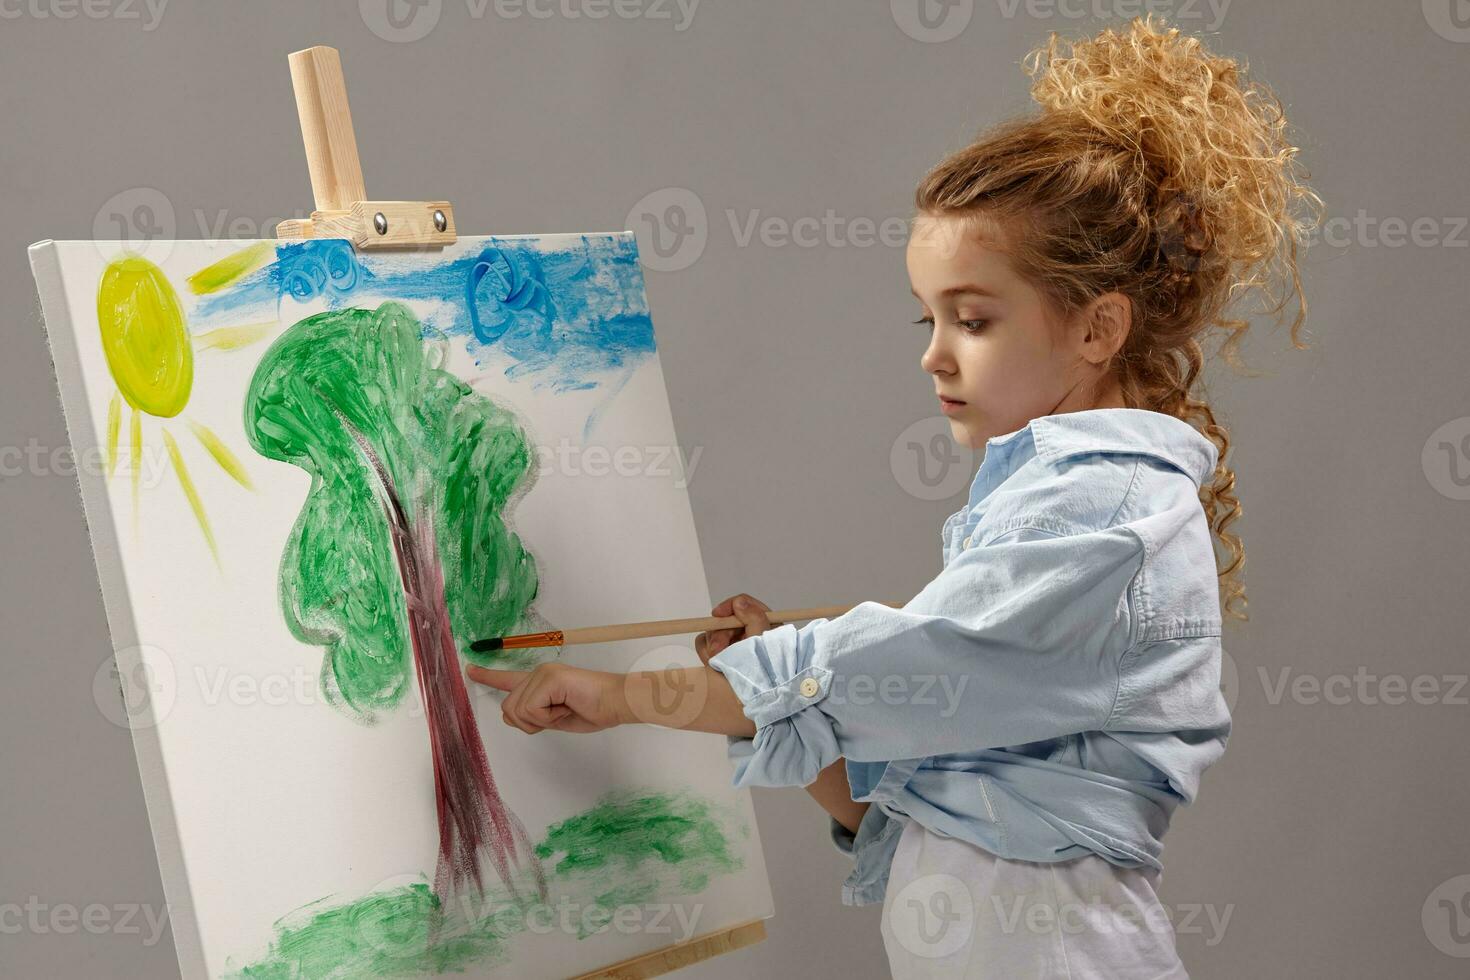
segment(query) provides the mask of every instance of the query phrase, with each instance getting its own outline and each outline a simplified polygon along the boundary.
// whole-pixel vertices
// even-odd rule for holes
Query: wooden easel
[[[350,240],[355,249],[404,248],[437,248],[457,242],[452,208],[448,201],[368,201],[349,108],[339,52],[329,46],[313,46],[288,56],[316,208],[309,219],[290,219],[277,224],[277,239],[333,238]],[[764,940],[767,935],[764,920],[754,920],[646,953],[576,977],[571,980],[646,980]]]
[[[571,980],[647,980],[694,964],[700,961],[763,941],[766,937],[765,920],[755,920],[724,930],[692,938],[688,941],[625,960],[589,973],[582,974]]]
[[[340,238],[349,240],[358,249],[402,247],[441,247],[457,241],[452,208],[448,201],[367,201],[365,188],[338,50],[332,47],[316,46],[292,53],[288,57],[316,207],[310,219],[289,219],[276,225],[277,239]]]

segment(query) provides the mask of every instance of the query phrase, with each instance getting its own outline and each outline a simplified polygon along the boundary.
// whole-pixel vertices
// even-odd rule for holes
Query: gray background
[[[935,413],[900,246],[868,244],[857,221],[908,217],[912,187],[926,168],[980,126],[1028,104],[1020,57],[1051,30],[1074,35],[1140,10],[1141,3],[957,5],[971,19],[952,40],[919,40],[901,1],[702,2],[683,31],[680,17],[508,17],[445,0],[427,37],[404,43],[353,2],[168,3],[157,23],[141,2],[73,8],[64,0],[6,0],[0,19],[0,286],[7,330],[0,360],[0,447],[9,447],[0,488],[0,611],[6,671],[0,697],[0,906],[164,905],[129,735],[98,712],[91,684],[110,647],[75,481],[63,465],[16,466],[17,450],[33,445],[45,460],[67,445],[24,246],[42,238],[118,237],[115,214],[179,237],[252,237],[311,203],[284,55],[316,42],[342,49],[370,197],[451,199],[466,233],[612,230],[655,214],[676,271],[647,273],[664,368],[684,454],[700,453],[689,488],[714,596],[747,590],[776,605],[909,597],[939,570],[939,522],[962,503],[974,458],[930,459],[929,476],[951,474],[933,500],[908,448]],[[1470,520],[1470,331],[1466,331],[1470,31],[1456,27],[1454,1],[1237,0],[1222,11],[1189,2],[1159,6],[1222,52],[1239,55],[1280,92],[1336,231],[1305,255],[1312,351],[1291,351],[1281,330],[1260,332],[1246,348],[1257,378],[1211,373],[1211,400],[1233,434],[1253,622],[1224,637],[1237,673],[1230,749],[1168,834],[1163,888],[1193,977],[1464,977],[1470,945],[1447,930],[1469,875],[1466,690],[1448,698],[1466,669],[1464,554]],[[825,815],[795,789],[755,793],[777,907],[768,943],[688,970],[689,976],[876,977],[886,975],[877,908],[846,909],[837,896],[849,864],[828,845]],[[149,947],[138,934],[17,926],[0,917],[0,976],[176,976],[170,938]],[[738,240],[748,220],[822,218],[831,210],[832,241]],[[706,211],[682,246],[670,234],[683,187]],[[1392,704],[1392,676],[1440,687],[1429,703]],[[1284,673],[1335,695],[1275,690]],[[159,192],[173,215],[136,212]],[[1470,900],[1456,925],[1470,931]]]

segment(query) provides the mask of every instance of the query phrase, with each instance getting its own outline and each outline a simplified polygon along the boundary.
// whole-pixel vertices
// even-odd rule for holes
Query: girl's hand
[[[548,729],[580,733],[596,732],[634,720],[627,717],[623,674],[583,669],[557,663],[544,663],[529,671],[499,670],[470,665],[466,673],[470,679],[510,694],[501,705],[504,722],[531,734]]]
[[[766,615],[772,609],[766,604],[744,592],[724,600],[711,610],[711,615],[721,617],[736,615],[741,619],[743,626],[699,633],[695,641],[695,650],[701,661],[707,666],[710,659],[732,643],[750,636],[758,635],[772,627]]]

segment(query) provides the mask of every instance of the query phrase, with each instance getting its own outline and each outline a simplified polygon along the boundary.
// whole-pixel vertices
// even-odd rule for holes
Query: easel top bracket
[[[358,249],[443,247],[457,242],[453,211],[448,201],[372,201],[367,198],[338,50],[327,46],[316,46],[292,53],[288,57],[316,208],[309,219],[289,219],[276,225],[277,239],[341,238],[348,240]]]

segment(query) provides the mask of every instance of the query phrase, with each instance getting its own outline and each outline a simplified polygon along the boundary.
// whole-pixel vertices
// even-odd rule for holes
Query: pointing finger
[[[468,666],[466,673],[470,679],[487,686],[503,691],[513,691],[522,683],[527,676],[529,672],[487,668],[472,664]]]

